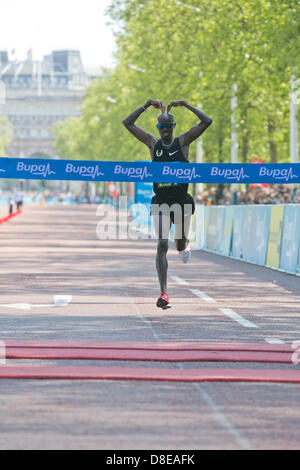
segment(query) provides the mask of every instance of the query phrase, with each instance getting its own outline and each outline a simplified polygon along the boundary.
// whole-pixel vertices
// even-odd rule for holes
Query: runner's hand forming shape
[[[173,106],[175,107],[180,106],[184,106],[184,100],[175,100],[170,103],[169,104],[167,108],[167,112],[171,111],[170,110]]]
[[[145,104],[149,104],[149,106],[152,106],[156,108],[161,110],[163,114],[165,111],[165,106],[163,102],[159,100],[150,100]]]

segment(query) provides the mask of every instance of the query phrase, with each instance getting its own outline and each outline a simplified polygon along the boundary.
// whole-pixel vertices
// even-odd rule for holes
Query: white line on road
[[[190,284],[181,278],[177,276],[170,276],[170,278],[176,282],[181,285],[188,285]]]
[[[201,393],[202,397],[208,406],[210,407],[215,418],[234,438],[240,447],[244,448],[242,449],[254,450],[254,448],[250,442],[244,437],[243,437],[239,431],[233,424],[230,420],[216,403],[213,399],[211,395],[205,390],[205,384],[193,383],[193,384],[198,390]],[[179,368],[184,370],[183,364],[179,363]]]
[[[277,338],[265,338],[265,341],[270,344],[285,344],[285,342]]]
[[[193,294],[206,301],[212,303],[216,303],[216,301],[212,298],[207,295],[203,292],[198,289],[189,289]],[[171,276],[169,277],[180,285],[183,285],[188,286],[189,284],[188,282],[178,276]]]
[[[189,289],[193,294],[197,296],[203,300],[204,300],[210,303],[216,303],[216,300],[215,300],[207,295],[201,291],[197,289]]]
[[[0,306],[7,308],[11,308],[25,310],[29,310],[32,308],[44,308],[63,307],[67,305],[71,302],[72,298],[72,295],[55,295],[53,296],[54,302],[51,304],[34,304],[26,303],[4,304],[0,304]]]
[[[156,332],[153,326],[151,321],[146,318],[141,312],[138,306],[135,302],[133,298],[129,295],[127,291],[124,292],[128,298],[130,302],[140,318],[149,326],[152,331],[153,335],[157,341],[158,342],[162,342],[161,338],[159,336]],[[120,282],[120,286],[123,287],[123,286]]]
[[[219,308],[220,311],[232,319],[238,322],[245,327],[250,328],[257,328],[257,325],[249,321],[238,314],[231,309],[227,308]],[[205,301],[211,303],[217,303],[217,301],[203,292],[198,289],[189,289],[193,294]],[[176,282],[181,285],[189,285],[186,281],[181,278],[177,276],[171,276],[172,279]]]
[[[196,388],[199,390],[203,398],[206,402],[211,408],[214,414],[216,420],[218,420],[223,426],[235,439],[238,444],[242,449],[249,450],[254,450],[254,446],[239,432],[238,428],[235,428],[233,424],[229,418],[222,412],[220,408],[215,402],[211,396],[204,390],[205,384],[195,383]]]
[[[239,323],[243,326],[249,328],[257,328],[257,325],[249,321],[238,314],[231,309],[227,308],[220,308],[219,310],[223,313],[229,317],[233,320],[237,321]]]
[[[216,403],[210,395],[204,388],[205,387],[197,383],[192,384],[198,389],[207,405],[210,407],[216,420],[233,436],[236,441],[242,448],[247,449],[254,449],[250,442],[245,438],[241,434],[237,428],[235,428],[233,424],[230,420]],[[132,304],[138,315],[150,328],[154,337],[159,344],[164,342],[156,331],[153,325],[151,320],[147,319],[142,313],[134,300],[125,289],[120,280],[119,281],[120,286],[124,289],[124,293]],[[184,365],[178,362],[178,366],[180,369],[184,369]],[[206,295],[201,292],[196,290],[198,294],[199,292],[203,295]],[[215,302],[213,299],[209,300]]]

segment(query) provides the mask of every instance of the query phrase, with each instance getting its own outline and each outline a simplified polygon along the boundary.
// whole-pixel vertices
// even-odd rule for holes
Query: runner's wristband
[[[146,109],[144,105],[143,104],[140,108],[143,110],[141,111],[145,111]]]

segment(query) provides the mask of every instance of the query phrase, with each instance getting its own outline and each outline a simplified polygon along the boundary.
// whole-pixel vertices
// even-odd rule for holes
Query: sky
[[[98,68],[99,66],[110,67],[114,64],[112,55],[115,45],[112,29],[106,25],[108,17],[104,15],[105,9],[111,0],[6,0],[0,3],[0,50],[8,50],[11,59],[25,60],[28,49],[32,49],[33,59],[38,60],[55,49],[77,49],[81,51],[84,66]],[[13,49],[15,53],[11,56]]]

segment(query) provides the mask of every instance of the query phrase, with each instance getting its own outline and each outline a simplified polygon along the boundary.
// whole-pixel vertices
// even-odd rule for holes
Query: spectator
[[[13,193],[11,191],[8,196],[9,213],[9,215],[13,213],[14,199]]]
[[[292,202],[292,187],[289,185],[250,185],[252,186],[239,188],[237,195],[237,204],[243,205],[250,204],[288,204]],[[223,195],[219,201],[216,200],[217,188],[218,187],[215,186],[206,188],[202,193],[196,195],[196,202],[205,205],[228,205],[232,204],[233,193],[230,186],[226,187],[223,192]],[[293,203],[297,204],[300,203],[300,189],[299,187],[295,193]]]
[[[16,209],[18,210],[22,208],[23,204],[23,201],[24,195],[23,191],[19,190],[20,191],[17,191],[15,198],[16,205]]]

